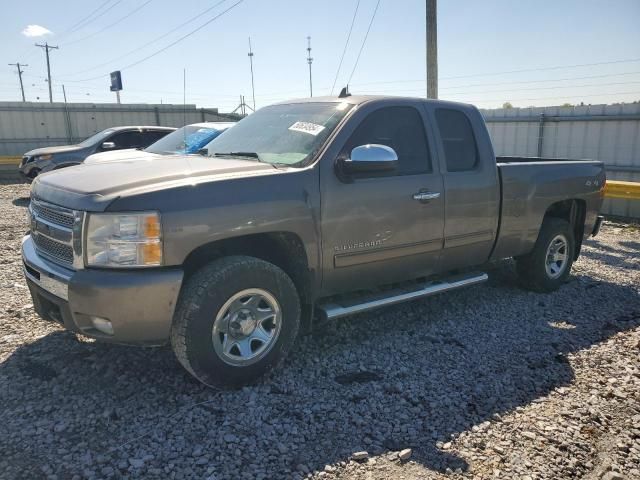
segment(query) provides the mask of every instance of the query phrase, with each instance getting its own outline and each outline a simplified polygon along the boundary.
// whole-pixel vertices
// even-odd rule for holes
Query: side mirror
[[[115,149],[116,146],[114,142],[103,142],[101,146],[102,149],[105,150]]]
[[[208,154],[209,152],[207,147],[202,147],[204,148],[200,148],[196,153],[199,155],[204,156],[208,156]]]
[[[389,172],[397,169],[398,157],[395,151],[390,147],[378,144],[368,144],[356,147],[351,151],[350,158],[341,160],[340,164],[342,171],[346,174],[375,173]]]

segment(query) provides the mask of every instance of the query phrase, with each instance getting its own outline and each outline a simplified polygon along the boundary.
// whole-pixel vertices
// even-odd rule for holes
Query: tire
[[[277,366],[293,346],[299,330],[301,312],[300,301],[295,285],[286,273],[277,266],[256,258],[245,256],[230,256],[211,262],[199,270],[187,280],[180,294],[171,332],[171,344],[176,357],[185,369],[201,382],[210,387],[236,387],[252,383]]]
[[[570,224],[562,219],[549,217],[544,220],[536,242],[532,251],[527,255],[516,257],[516,270],[520,279],[522,286],[527,289],[538,292],[551,292],[556,290],[568,279],[574,258],[575,246],[575,237]],[[564,261],[556,260],[563,255],[567,259]],[[548,253],[554,257],[547,257]]]

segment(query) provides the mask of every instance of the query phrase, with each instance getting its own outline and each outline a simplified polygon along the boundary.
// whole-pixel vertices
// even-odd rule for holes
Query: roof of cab
[[[301,98],[288,100],[275,103],[277,105],[301,103],[321,103],[325,102],[340,103],[347,103],[355,105],[371,102],[378,102],[383,103],[389,101],[396,101],[398,100],[442,104],[440,105],[463,106],[468,107],[471,105],[466,103],[435,99],[429,99],[418,97],[392,96],[388,95],[359,95],[353,94],[346,97],[331,96],[311,97]]]

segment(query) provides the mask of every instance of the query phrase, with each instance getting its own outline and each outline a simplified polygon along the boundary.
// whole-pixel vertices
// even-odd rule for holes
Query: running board
[[[415,284],[409,287],[394,289],[384,292],[378,292],[377,294],[346,299],[318,305],[317,309],[328,319],[334,319],[382,307],[429,296],[448,291],[484,282],[488,279],[488,274],[476,272],[452,276],[445,279]]]

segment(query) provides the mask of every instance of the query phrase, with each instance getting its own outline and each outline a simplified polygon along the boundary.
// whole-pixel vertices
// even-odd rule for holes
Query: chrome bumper
[[[68,301],[68,286],[73,272],[48,261],[37,255],[34,242],[30,235],[26,235],[22,241],[23,270],[26,277],[41,288],[57,297]]]
[[[129,344],[159,345],[168,342],[174,312],[184,275],[181,268],[162,268],[116,271],[104,269],[92,269],[68,270],[37,255],[33,239],[28,234],[22,241],[23,268],[36,312],[44,319],[56,321],[69,330],[79,332],[94,338],[110,342]],[[109,334],[96,328],[96,319],[102,322],[108,321],[112,327]]]

